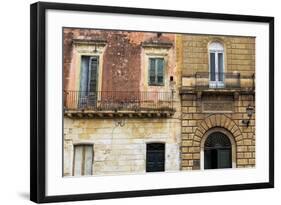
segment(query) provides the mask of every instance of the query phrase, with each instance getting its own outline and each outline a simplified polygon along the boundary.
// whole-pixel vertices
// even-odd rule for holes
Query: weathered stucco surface
[[[92,171],[92,175],[99,174],[142,173],[146,171],[146,143],[157,142],[165,143],[165,171],[175,171],[180,169],[180,143],[181,127],[180,100],[179,89],[181,78],[181,74],[176,66],[175,39],[175,34],[161,34],[146,32],[133,32],[87,29],[80,29],[64,28],[64,89],[76,91],[79,90],[81,64],[80,60],[82,55],[99,56],[98,85],[97,91],[122,91],[122,93],[129,91],[135,91],[154,92],[148,96],[146,100],[153,102],[157,97],[157,92],[171,92],[174,88],[174,94],[173,107],[175,110],[174,116],[167,118],[151,118],[147,117],[133,118],[121,118],[126,121],[124,127],[116,126],[116,121],[122,119],[117,117],[113,119],[102,118],[98,119],[69,118],[65,115],[64,122],[64,175],[69,176],[73,175],[73,167],[74,145],[79,144],[92,144],[94,157]],[[165,59],[164,74],[164,86],[148,86],[148,62],[149,57],[162,57]],[[65,101],[71,100],[71,97],[66,97]],[[170,84],[171,75],[174,83]],[[80,43],[73,43],[75,39]],[[72,104],[66,101],[66,105]],[[126,99],[126,94],[122,96]]]
[[[153,142],[161,142],[165,143],[165,171],[177,171],[180,167],[179,153],[180,135],[180,124],[179,119],[129,119],[125,120],[125,125],[122,127],[115,125],[115,121],[112,119],[95,120],[91,119],[74,119],[64,118],[64,176],[72,176],[73,150],[73,145],[78,144],[93,144],[94,150],[93,174],[109,174],[144,173],[146,164],[146,143]]]
[[[142,32],[133,32],[87,29],[77,29],[65,28],[64,33],[64,90],[79,90],[81,62],[81,55],[99,56],[98,81],[98,91],[127,91],[170,92],[174,90],[173,107],[175,111],[174,115],[166,118],[141,117],[121,118],[117,115],[113,118],[71,118],[64,116],[64,176],[73,176],[73,167],[74,145],[81,144],[89,144],[93,146],[93,160],[92,175],[139,173],[144,173],[146,169],[146,143],[157,142],[165,143],[165,171],[191,170],[202,169],[202,144],[208,132],[213,129],[228,133],[232,139],[234,151],[232,157],[233,167],[255,167],[255,113],[250,119],[248,127],[242,121],[249,118],[246,111],[249,105],[255,107],[254,75],[255,71],[255,38],[251,37],[217,36],[211,35],[173,34]],[[184,90],[188,87],[196,87],[194,75],[198,72],[209,72],[209,62],[208,45],[215,40],[224,45],[224,72],[239,73],[241,87],[230,90],[196,91]],[[163,57],[165,62],[164,77],[164,86],[149,86],[148,81],[148,63],[150,57]],[[125,122],[123,128],[115,123],[121,120]],[[77,44],[73,43],[74,38],[84,41]],[[152,102],[156,95],[151,95],[151,99],[145,99]]]

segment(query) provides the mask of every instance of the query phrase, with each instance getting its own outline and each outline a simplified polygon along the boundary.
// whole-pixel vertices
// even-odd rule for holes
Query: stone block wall
[[[247,94],[248,95],[240,94],[234,101],[228,103],[233,103],[233,111],[229,112],[206,112],[202,111],[202,99],[198,99],[196,94],[182,94],[182,119],[181,152],[181,166],[182,170],[193,170],[200,169],[200,163],[202,168],[202,163],[200,160],[201,152],[203,148],[202,139],[204,135],[208,130],[220,128],[230,133],[235,141],[235,153],[234,160],[236,168],[251,167],[255,166],[255,113],[250,119],[249,127],[242,123],[242,119],[249,119],[249,118],[246,112],[247,105],[254,105],[254,96]]]
[[[182,46],[176,49],[180,49],[183,56],[182,67],[183,65],[183,75],[191,75],[197,72],[208,72],[209,68],[208,46],[211,42],[215,41],[219,41],[224,45],[225,55],[225,72],[231,72],[235,71],[240,73],[242,77],[253,73],[255,69],[255,37],[224,36],[208,35],[191,35],[184,35],[180,36]]]

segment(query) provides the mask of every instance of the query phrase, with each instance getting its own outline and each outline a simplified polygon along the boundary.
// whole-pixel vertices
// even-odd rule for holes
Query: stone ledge
[[[74,118],[166,118],[174,116],[175,110],[173,109],[170,110],[160,111],[111,111],[103,111],[83,110],[67,110],[63,113],[65,117]]]

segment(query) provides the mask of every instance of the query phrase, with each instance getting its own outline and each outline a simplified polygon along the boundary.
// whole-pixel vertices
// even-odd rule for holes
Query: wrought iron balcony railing
[[[66,111],[103,111],[115,111],[113,112],[122,111],[131,111],[135,112],[142,111],[173,111],[173,92],[153,92],[131,91],[98,91],[94,92],[76,91],[64,91],[64,106]]]

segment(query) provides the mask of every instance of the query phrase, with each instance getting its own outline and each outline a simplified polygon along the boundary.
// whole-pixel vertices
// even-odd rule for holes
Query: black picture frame
[[[85,200],[91,200],[117,198],[149,196],[193,193],[204,192],[212,192],[236,190],[270,188],[274,188],[274,17],[224,14],[167,10],[163,10],[140,8],[112,7],[106,6],[75,4],[55,3],[39,2],[31,5],[30,10],[30,60],[31,64],[30,77],[30,157],[30,200],[38,203],[70,201]],[[241,21],[254,22],[261,22],[269,25],[269,105],[269,181],[261,183],[238,184],[215,186],[209,186],[186,188],[178,188],[150,190],[115,192],[66,195],[52,196],[46,196],[46,167],[45,163],[46,153],[46,129],[45,125],[46,107],[46,92],[45,94],[46,84],[45,78],[46,70],[45,65],[46,61],[45,57],[46,21],[46,11],[49,9],[71,11],[78,11],[125,14],[146,15],[168,17],[178,17],[185,18]]]

